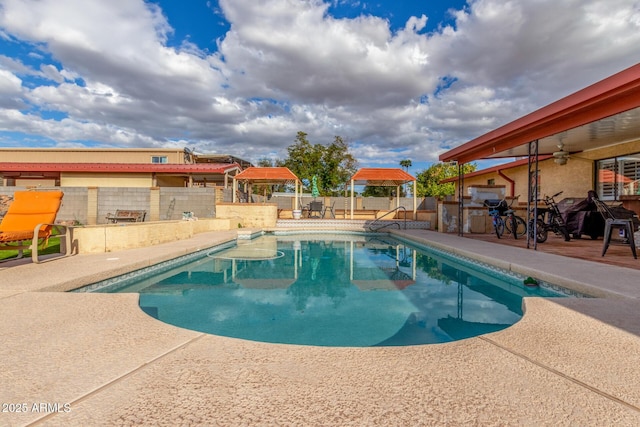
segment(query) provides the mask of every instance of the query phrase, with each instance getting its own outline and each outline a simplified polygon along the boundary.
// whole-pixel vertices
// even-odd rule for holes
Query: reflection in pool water
[[[99,291],[140,292],[140,305],[145,312],[167,323],[194,330],[220,335],[267,342],[327,346],[351,346],[408,345],[449,342],[503,329],[518,321],[522,315],[522,296],[563,296],[548,289],[525,287],[522,278],[503,274],[493,269],[457,261],[447,254],[432,252],[385,236],[345,235],[278,236],[268,235],[227,249],[214,250],[187,264],[154,277]]]

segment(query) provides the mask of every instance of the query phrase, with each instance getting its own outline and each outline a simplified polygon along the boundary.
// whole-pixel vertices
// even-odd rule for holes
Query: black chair
[[[632,218],[617,218],[609,206],[600,200],[595,198],[594,202],[598,210],[605,220],[605,228],[604,232],[602,256],[604,256],[611,242],[612,234],[612,230],[623,230],[625,235],[622,243],[630,245],[632,253],[635,259],[637,259],[634,232],[635,232]]]
[[[309,205],[309,217],[318,218],[322,217],[323,213],[323,204],[322,202],[312,201]],[[317,212],[317,216],[313,214]]]

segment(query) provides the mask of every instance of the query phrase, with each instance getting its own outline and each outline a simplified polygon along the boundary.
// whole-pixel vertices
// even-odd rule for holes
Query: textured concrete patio
[[[0,382],[0,425],[53,425],[76,426],[101,425],[399,425],[523,425],[640,426],[640,354],[640,270],[567,257],[473,239],[413,229],[400,234],[482,260],[491,260],[507,268],[602,297],[590,299],[525,299],[525,318],[506,330],[453,343],[407,347],[335,348],[266,344],[204,334],[167,325],[148,316],[139,309],[136,294],[84,294],[59,292],[85,284],[235,238],[235,232],[204,233],[189,240],[142,249],[94,255],[81,255],[37,265],[28,261],[0,264]]]

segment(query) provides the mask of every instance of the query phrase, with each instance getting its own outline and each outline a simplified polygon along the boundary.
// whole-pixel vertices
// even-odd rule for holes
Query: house
[[[501,187],[507,197],[521,195],[521,202],[533,201],[536,196],[551,195],[562,191],[564,197],[586,197],[588,191],[594,189],[602,200],[621,202],[629,209],[640,212],[640,172],[640,63],[631,67],[440,155],[439,159],[444,162],[456,162],[460,165],[481,159],[515,159],[509,163],[463,175],[456,194],[458,205],[478,188]],[[462,217],[458,216],[459,229],[463,229]]]
[[[242,165],[251,165],[246,161],[230,155],[217,156],[207,155],[201,160],[189,149],[149,148],[122,149],[118,148],[0,148],[0,174],[3,186],[40,187],[60,186],[65,187],[198,187],[213,186],[227,188],[231,186],[233,176],[242,170]]]

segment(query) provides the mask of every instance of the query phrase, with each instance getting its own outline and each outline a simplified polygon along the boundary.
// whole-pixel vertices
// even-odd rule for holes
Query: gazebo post
[[[237,195],[238,183],[234,176],[234,178],[232,184],[232,203],[236,203],[237,201]]]
[[[354,182],[353,177],[350,181],[351,191],[351,200],[350,215],[350,219],[353,220],[354,212]]]
[[[417,220],[417,203],[416,186],[417,182],[415,179],[413,182],[413,219],[414,221]]]
[[[294,205],[293,210],[299,209],[300,205],[299,198],[299,180],[295,180],[297,181],[294,181],[294,194],[295,192]]]

